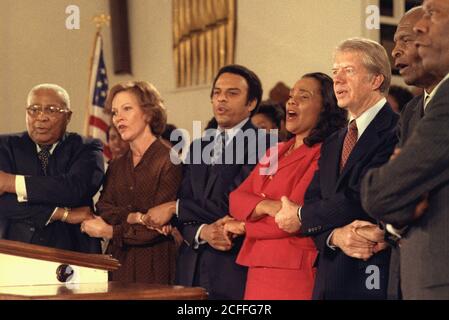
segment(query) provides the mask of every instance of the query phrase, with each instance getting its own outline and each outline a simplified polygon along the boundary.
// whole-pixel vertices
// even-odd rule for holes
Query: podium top
[[[78,266],[112,271],[116,270],[120,267],[120,263],[116,259],[109,255],[95,254],[90,254],[47,247],[15,241],[0,239],[0,254],[4,254],[54,262],[65,264],[77,265]]]

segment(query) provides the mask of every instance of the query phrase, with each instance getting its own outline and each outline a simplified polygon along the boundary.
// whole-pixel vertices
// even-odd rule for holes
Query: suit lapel
[[[360,138],[355,145],[339,178],[338,183],[342,180],[347,173],[352,169],[357,162],[373,149],[376,148],[380,140],[379,133],[388,128],[391,123],[391,116],[390,111],[392,113],[391,109],[388,104],[385,104],[379,112],[371,122],[365,130]],[[344,144],[342,142],[341,146]]]
[[[285,144],[282,148],[278,149],[278,170],[299,161],[304,157],[305,157],[307,153],[303,151],[297,151],[304,148],[306,146],[302,146],[292,152],[290,156],[284,157],[285,153],[288,151],[291,146],[291,145],[295,143],[295,142],[294,138],[292,140]]]
[[[246,163],[245,159],[248,153],[248,146],[246,142],[245,142],[243,149],[236,145],[237,135],[241,134],[250,129],[255,130],[257,129],[252,125],[250,120],[248,120],[225,148],[225,154],[228,152],[233,151],[233,164],[219,164],[214,166],[205,164],[202,166],[204,170],[206,178],[205,194],[206,198],[212,190],[219,176],[226,167],[230,166],[236,166],[242,163]],[[214,139],[212,142],[206,142],[203,147],[210,143],[214,143]],[[236,152],[241,149],[244,152]],[[257,133],[256,135],[256,143],[257,141]]]
[[[342,147],[343,143],[347,130],[347,128],[340,130],[337,134],[332,136],[330,141],[326,142],[326,154],[322,156],[323,160],[329,157],[331,159],[335,159],[335,161],[320,161],[320,176],[325,177],[325,179],[321,179],[321,181],[326,182],[321,185],[322,189],[331,192],[328,187],[332,185],[332,193],[338,179],[339,173],[339,167]]]
[[[18,144],[14,146],[14,152],[16,156],[16,160],[17,172],[23,175],[43,175],[42,171],[39,161],[37,157],[37,148],[35,143],[31,140],[29,136],[25,133],[21,138]]]
[[[202,185],[204,186],[204,197],[208,197],[214,185],[218,175],[218,167],[216,167],[220,165],[211,166],[213,165],[203,163],[203,165],[199,166],[198,175],[198,179],[202,179],[199,181],[203,181]],[[214,144],[214,139],[211,139],[213,140],[209,142],[207,141],[202,144],[202,150],[207,146],[210,144]],[[210,158],[209,161],[211,160]]]
[[[418,102],[412,115],[409,122],[409,126],[408,135],[410,135],[416,125],[421,119],[424,115],[424,97],[422,97]]]

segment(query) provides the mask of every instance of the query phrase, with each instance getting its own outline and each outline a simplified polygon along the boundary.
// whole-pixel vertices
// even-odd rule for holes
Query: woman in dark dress
[[[100,217],[82,223],[82,229],[90,235],[110,239],[107,251],[120,261],[121,267],[112,273],[112,280],[128,282],[137,282],[171,284],[174,279],[176,245],[172,235],[173,230],[169,227],[159,230],[149,229],[139,224],[129,224],[126,219],[131,212],[138,216],[154,206],[176,199],[176,193],[182,179],[182,168],[170,162],[170,148],[159,139],[166,123],[166,113],[160,95],[154,86],[147,82],[133,81],[115,85],[110,91],[105,106],[111,110],[113,122],[123,140],[129,143],[130,148],[126,154],[111,161],[106,176],[106,181],[96,208]]]

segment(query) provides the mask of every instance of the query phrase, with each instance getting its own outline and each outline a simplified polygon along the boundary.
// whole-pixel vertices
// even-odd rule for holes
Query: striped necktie
[[[358,133],[357,125],[355,120],[352,120],[349,125],[348,130],[345,137],[341,156],[340,167],[340,172],[342,171],[357,141]]]

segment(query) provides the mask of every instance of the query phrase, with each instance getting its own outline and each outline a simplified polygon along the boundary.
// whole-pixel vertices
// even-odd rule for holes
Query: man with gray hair
[[[316,280],[313,295],[314,299],[386,299],[389,259],[390,253],[383,239],[383,231],[378,228],[375,220],[369,217],[362,207],[360,201],[360,183],[367,170],[387,162],[397,142],[396,127],[398,117],[392,110],[386,100],[391,78],[390,63],[385,49],[377,43],[368,39],[354,38],[343,41],[337,48],[332,71],[334,82],[334,89],[339,106],[348,110],[350,117],[348,127],[338,131],[327,139],[322,145],[319,167],[305,195],[304,205],[300,207],[284,198],[282,208],[275,218],[280,228],[288,232],[298,232],[305,236],[312,236],[319,251]]]
[[[52,84],[41,84],[31,89],[27,97],[26,118],[27,132],[0,136],[0,218],[6,221],[6,229],[3,237],[7,239],[63,249],[83,252],[100,253],[100,241],[81,233],[78,223],[91,217],[92,198],[98,190],[102,182],[104,171],[101,141],[84,138],[75,133],[67,133],[66,129],[72,114],[69,96],[63,87]]]

